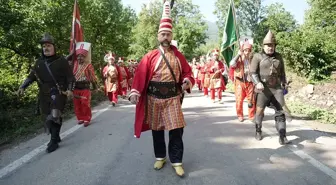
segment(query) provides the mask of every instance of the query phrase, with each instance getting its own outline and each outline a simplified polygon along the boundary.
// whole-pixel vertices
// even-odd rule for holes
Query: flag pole
[[[73,17],[73,26],[72,24],[73,30],[72,29],[73,33],[73,44],[72,49],[73,51],[72,61],[73,65],[76,57],[76,22],[77,6],[77,0],[75,0],[74,4]]]
[[[239,40],[240,42],[239,28],[237,23],[236,16],[235,5],[233,0],[229,0],[231,1],[232,10],[234,17],[234,22],[236,29],[237,44],[238,48],[240,48]]]

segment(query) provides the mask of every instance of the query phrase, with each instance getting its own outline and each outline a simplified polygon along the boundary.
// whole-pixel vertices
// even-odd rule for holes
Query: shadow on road
[[[331,178],[294,154],[287,146],[282,146],[278,144],[278,136],[273,134],[267,135],[264,131],[264,138],[261,142],[254,139],[254,125],[251,123],[238,123],[236,116],[212,116],[206,115],[207,112],[216,110],[216,107],[208,109],[194,107],[184,109],[186,113],[191,112],[195,112],[198,114],[185,114],[186,121],[190,123],[186,131],[185,139],[186,151],[184,163],[187,173],[188,185],[190,181],[194,184],[203,184],[199,182],[211,184],[222,184],[219,182],[231,182],[228,184],[322,184],[332,184],[336,182]],[[297,130],[286,133],[289,136],[297,136],[292,140],[292,144],[299,145],[298,149],[304,149],[304,145],[299,143],[306,141],[313,141],[322,136],[328,137],[336,135],[336,133],[328,132],[322,132],[310,130]],[[313,152],[321,162],[331,163],[332,159],[325,154],[330,154],[330,150],[315,147]],[[266,120],[274,120],[273,116],[265,116]],[[276,133],[275,127],[270,127],[269,129]],[[195,119],[196,115],[200,116]]]

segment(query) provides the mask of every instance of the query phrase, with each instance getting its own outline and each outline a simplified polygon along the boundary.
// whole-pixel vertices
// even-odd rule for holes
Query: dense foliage
[[[2,0],[0,8],[0,95],[0,131],[5,133],[18,132],[24,128],[36,122],[32,117],[36,102],[36,95],[37,89],[36,85],[31,86],[23,97],[17,97],[14,93],[27,75],[30,67],[41,53],[41,49],[38,43],[44,32],[48,32],[54,36],[56,41],[57,54],[67,55],[69,51],[70,38],[74,0]],[[106,50],[111,50],[120,56],[125,56],[129,55],[129,46],[131,42],[132,27],[136,24],[137,18],[134,10],[123,6],[120,0],[78,0],[81,16],[81,22],[84,32],[84,40],[88,42],[92,43],[92,62],[96,70],[97,76],[99,76],[99,70],[104,64],[103,58]]]
[[[179,50],[185,55],[187,59],[191,60],[195,53],[197,48],[202,44],[204,44],[207,37],[206,35],[207,25],[200,11],[198,6],[193,4],[191,0],[179,0],[175,2],[172,12],[173,28],[173,39],[177,41]],[[162,0],[151,1],[148,5],[143,6],[139,16],[138,24],[134,27],[133,32],[133,38],[135,42],[131,46],[130,48],[135,58],[140,58],[150,50],[154,49],[158,46],[157,39],[157,33],[159,26],[159,22],[161,18],[162,12]]]

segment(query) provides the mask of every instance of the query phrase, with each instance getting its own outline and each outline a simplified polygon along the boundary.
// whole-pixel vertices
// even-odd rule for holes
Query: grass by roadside
[[[0,130],[0,146],[10,144],[14,142],[18,142],[28,138],[32,137],[37,134],[44,132],[43,126],[43,122],[41,121],[41,117],[34,115],[35,107],[37,107],[33,104],[28,106],[13,110],[5,110],[6,115],[1,116],[3,120],[11,120],[11,125],[5,130]],[[96,93],[92,93],[91,105],[92,107],[97,105],[101,102],[106,100],[104,93],[100,91]],[[66,105],[64,117],[66,120],[74,116],[73,107],[73,103],[70,99]],[[10,124],[8,123],[0,123],[3,124]]]
[[[286,100],[286,102],[291,112],[300,117],[304,117],[307,119],[312,120],[316,120],[322,123],[331,124],[336,124],[336,114],[329,111],[325,109],[320,108],[297,101],[293,102],[293,101]],[[226,92],[234,92],[234,87],[233,83],[228,83],[226,87]]]
[[[320,108],[297,101],[293,102],[294,101],[287,101],[287,104],[292,113],[305,116],[311,120],[317,120],[321,122],[321,123],[332,124],[336,124],[336,114],[333,113],[325,109]]]

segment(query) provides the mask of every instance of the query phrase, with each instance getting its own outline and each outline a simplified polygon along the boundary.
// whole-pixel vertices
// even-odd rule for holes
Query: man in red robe
[[[198,75],[197,79],[198,78],[197,84],[198,83],[200,87],[200,91],[203,91],[204,85],[205,72],[204,71],[205,63],[206,61],[204,56],[201,56],[200,59],[200,63],[197,68],[198,68],[199,72]]]
[[[251,50],[252,52],[252,46],[249,42],[245,42],[242,47],[242,52],[240,49],[237,56],[233,58],[231,62],[230,63],[230,68],[233,69],[235,95],[236,97],[236,108],[237,116],[239,121],[242,122],[244,121],[243,106],[244,99],[247,98],[248,102],[248,116],[250,121],[253,122],[256,108],[255,103],[254,84],[253,84],[250,72],[250,68],[252,57]]]
[[[200,92],[202,89],[201,84],[201,80],[199,79],[198,78],[200,72],[199,69],[200,69],[199,66],[200,66],[199,62],[197,62],[196,58],[193,58],[192,64],[193,76],[197,85],[197,86]]]
[[[123,57],[119,57],[118,64],[121,77],[121,83],[120,81],[121,87],[121,94],[123,99],[125,99],[127,94],[128,84],[128,80],[130,79],[130,75],[128,70],[124,63],[124,59]]]
[[[134,76],[136,68],[136,61],[132,59],[130,60],[129,61],[128,69],[129,73],[129,77],[130,79],[128,81],[128,89],[131,90],[131,86],[132,86]]]
[[[113,106],[115,106],[118,102],[118,95],[121,95],[121,83],[120,85],[121,79],[122,81],[121,74],[119,68],[115,63],[115,56],[111,53],[109,53],[105,55],[104,59],[108,64],[104,67],[103,72],[105,91],[106,97],[107,95],[109,99]]]
[[[223,103],[221,102],[222,98],[222,92],[225,91],[226,87],[226,85],[224,79],[223,74],[225,71],[225,67],[222,61],[219,60],[219,51],[220,50],[216,49],[212,51],[212,64],[213,64],[210,69],[211,76],[210,83],[210,91],[211,99],[214,103],[215,101],[215,93],[217,89],[219,103]]]
[[[211,77],[212,77],[214,73],[212,69],[213,65],[214,65],[214,61],[210,59],[212,58],[208,56],[207,61],[205,65],[203,70],[204,74],[204,93],[205,97],[208,97],[208,95],[210,87],[210,83]]]
[[[154,169],[159,170],[163,167],[166,161],[166,145],[164,135],[164,130],[169,130],[169,137],[168,152],[170,161],[177,175],[181,177],[184,176],[184,170],[182,166],[182,162],[184,147],[182,138],[183,134],[183,130],[186,125],[182,111],[181,102],[181,98],[182,92],[186,90],[189,93],[195,82],[192,76],[192,70],[185,58],[178,50],[175,46],[171,45],[172,37],[172,21],[170,15],[170,2],[165,0],[163,14],[158,33],[158,40],[160,44],[159,48],[149,52],[142,59],[136,71],[129,98],[132,103],[136,104],[135,127],[135,137],[139,138],[141,133],[148,130],[152,130],[154,150],[156,161],[154,164]]]
[[[73,72],[75,77],[76,82],[75,83],[75,87],[73,92],[74,96],[74,108],[76,116],[78,120],[78,124],[83,124],[86,128],[90,123],[92,116],[91,108],[90,104],[91,98],[90,84],[92,84],[95,90],[97,87],[97,79],[95,75],[94,69],[91,63],[91,44],[86,42],[77,42],[76,45],[76,56],[77,58],[74,62]]]

